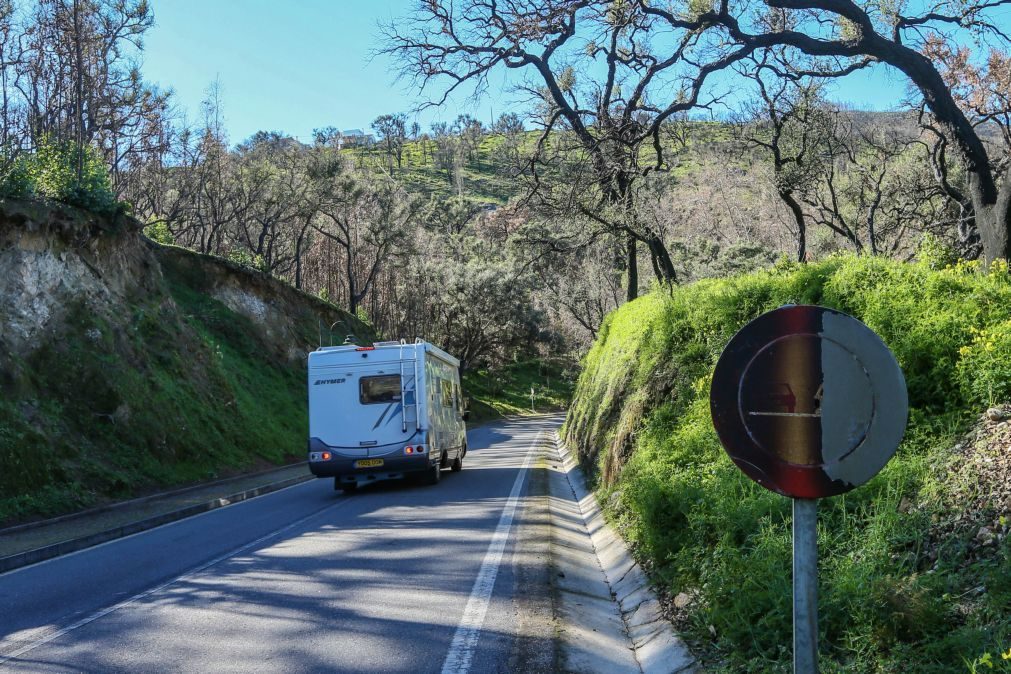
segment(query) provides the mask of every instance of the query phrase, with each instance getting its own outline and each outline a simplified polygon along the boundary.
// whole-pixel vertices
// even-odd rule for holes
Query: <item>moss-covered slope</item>
[[[335,333],[372,337],[371,330],[346,313],[261,274],[218,259],[143,242],[135,225],[107,228],[90,216],[68,210],[6,203],[0,209],[0,270],[5,332],[0,333],[0,522],[60,513],[149,490],[302,458],[306,440],[305,354],[319,342],[320,326],[336,323]]]
[[[846,495],[820,503],[822,672],[958,672],[985,654],[1011,651],[1011,564],[1007,504],[984,495],[1003,493],[1006,487],[987,471],[975,471],[970,479],[951,468],[961,454],[952,451],[961,434],[986,407],[1011,400],[1011,277],[1003,267],[984,276],[975,265],[905,264],[874,258],[838,257],[816,264],[783,266],[775,270],[722,280],[710,280],[641,298],[610,315],[585,363],[565,428],[566,438],[597,476],[603,502],[662,587],[670,592],[672,613],[710,665],[728,671],[789,671],[791,630],[789,501],[752,483],[726,457],[712,428],[708,402],[711,372],[722,349],[735,331],[760,313],[787,303],[823,304],[855,315],[877,331],[897,356],[908,382],[912,410],[906,438],[893,461],[870,483]],[[957,529],[943,525],[955,519],[965,524]],[[983,527],[992,534],[980,543]]]

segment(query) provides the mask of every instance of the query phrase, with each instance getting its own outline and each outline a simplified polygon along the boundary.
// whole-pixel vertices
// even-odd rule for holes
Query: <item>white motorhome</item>
[[[309,354],[308,369],[309,435],[309,464],[311,472],[318,477],[333,477],[335,489],[352,491],[362,484],[416,474],[430,484],[439,482],[442,467],[460,471],[467,449],[465,421],[468,415],[464,407],[459,375],[459,361],[437,347],[419,339],[414,343],[382,342],[367,346],[351,345],[323,347]]]

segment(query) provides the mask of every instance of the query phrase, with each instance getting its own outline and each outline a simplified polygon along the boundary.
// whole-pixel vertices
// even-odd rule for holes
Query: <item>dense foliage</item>
[[[31,198],[48,199],[79,207],[103,215],[111,215],[121,208],[111,187],[107,167],[101,155],[91,146],[79,146],[71,142],[54,140],[44,137],[34,152],[21,153],[12,162],[0,162],[7,164],[6,172],[0,175],[0,197],[20,199]]]
[[[753,484],[728,460],[714,433],[709,408],[710,377],[717,357],[735,331],[760,313],[787,303],[816,303],[840,309],[865,321],[895,353],[908,381],[911,411],[907,435],[896,456],[873,481],[847,495],[820,502],[820,596],[823,672],[946,672],[1011,643],[1011,546],[1006,538],[992,556],[970,564],[966,544],[975,531],[940,535],[936,529],[952,503],[951,450],[959,433],[988,405],[1009,400],[1008,354],[1011,347],[1011,277],[1003,264],[985,276],[976,263],[945,265],[935,249],[915,265],[868,257],[835,256],[814,265],[781,264],[771,270],[717,280],[706,280],[669,292],[658,291],[629,304],[609,316],[586,359],[566,425],[566,436],[601,473],[604,500],[625,534],[665,588],[688,599],[679,619],[710,662],[728,671],[788,671],[790,658],[790,501]]]

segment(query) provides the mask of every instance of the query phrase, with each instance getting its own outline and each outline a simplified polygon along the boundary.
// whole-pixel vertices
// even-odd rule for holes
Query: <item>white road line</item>
[[[163,590],[180,581],[187,580],[211,567],[296,527],[329,510],[345,505],[350,501],[343,499],[331,504],[255,540],[243,545],[189,570],[185,573],[155,587],[142,592],[114,605],[99,610],[75,622],[17,650],[0,656],[1,665],[56,639]]]
[[[543,431],[539,431],[527,452],[524,462],[516,478],[481,566],[459,624],[442,667],[442,674],[467,674],[479,638],[509,534],[527,470],[531,463]]]

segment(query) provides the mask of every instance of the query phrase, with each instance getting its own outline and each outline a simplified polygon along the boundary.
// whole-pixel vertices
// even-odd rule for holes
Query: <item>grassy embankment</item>
[[[722,672],[789,672],[791,634],[790,501],[751,482],[728,460],[713,431],[709,409],[710,378],[717,357],[734,332],[758,314],[786,303],[823,304],[857,316],[881,335],[905,371],[912,410],[905,440],[887,467],[864,487],[819,504],[821,670],[827,672],[913,672],[988,671],[985,661],[1011,670],[1011,623],[1011,542],[1007,536],[981,549],[973,540],[981,523],[997,520],[1007,534],[1007,519],[996,503],[975,514],[962,512],[966,494],[986,493],[988,476],[963,470],[953,445],[988,405],[1011,401],[1011,278],[1005,268],[983,276],[973,264],[934,269],[927,263],[905,264],[874,258],[836,257],[812,265],[782,265],[775,270],[655,292],[612,313],[585,361],[565,429],[567,438],[597,472],[601,500],[657,583],[673,595],[677,622],[709,665]]]
[[[574,381],[573,373],[559,363],[530,360],[509,365],[497,371],[482,369],[465,373],[462,382],[464,393],[468,398],[471,412],[470,423],[481,422],[509,415],[526,415],[564,411],[571,397]],[[534,393],[533,408],[530,393],[533,388]]]
[[[518,184],[513,178],[510,160],[500,149],[506,138],[501,135],[489,134],[484,137],[471,158],[460,165],[458,177],[450,170],[438,167],[435,160],[437,146],[434,140],[408,141],[404,146],[401,168],[394,167],[392,176],[413,194],[444,199],[460,195],[472,202],[501,205],[517,194]],[[389,172],[389,158],[380,143],[372,146],[349,148],[342,152],[360,168],[385,174]],[[520,142],[523,149],[532,148],[535,138],[531,131],[525,134]]]
[[[202,268],[225,263],[189,254],[160,256],[169,297],[139,298],[119,320],[80,308],[70,312],[60,338],[48,342],[18,369],[24,374],[0,403],[0,524],[65,513],[159,489],[244,472],[303,458],[306,425],[305,370],[278,355],[278,344],[264,342],[262,329],[209,295]],[[527,360],[496,371],[478,370],[467,374],[463,385],[471,401],[472,424],[508,415],[530,413],[530,387],[534,387],[536,412],[562,410],[572,390],[572,375],[561,367]],[[314,345],[319,328],[307,305],[317,300],[308,297],[295,342]],[[356,322],[354,327],[338,327],[337,332],[367,335],[367,329]]]
[[[138,298],[121,317],[102,316],[82,308],[71,312],[59,337],[46,342],[21,369],[23,380],[12,383],[0,406],[0,523],[63,513],[165,487],[205,480],[304,458],[306,424],[305,370],[277,354],[277,345],[265,342],[261,329],[207,294],[196,255],[186,267],[162,260],[169,297]],[[315,344],[318,328],[309,306],[316,298],[307,298],[298,329],[301,344]],[[347,318],[358,332],[363,329],[352,317]]]

